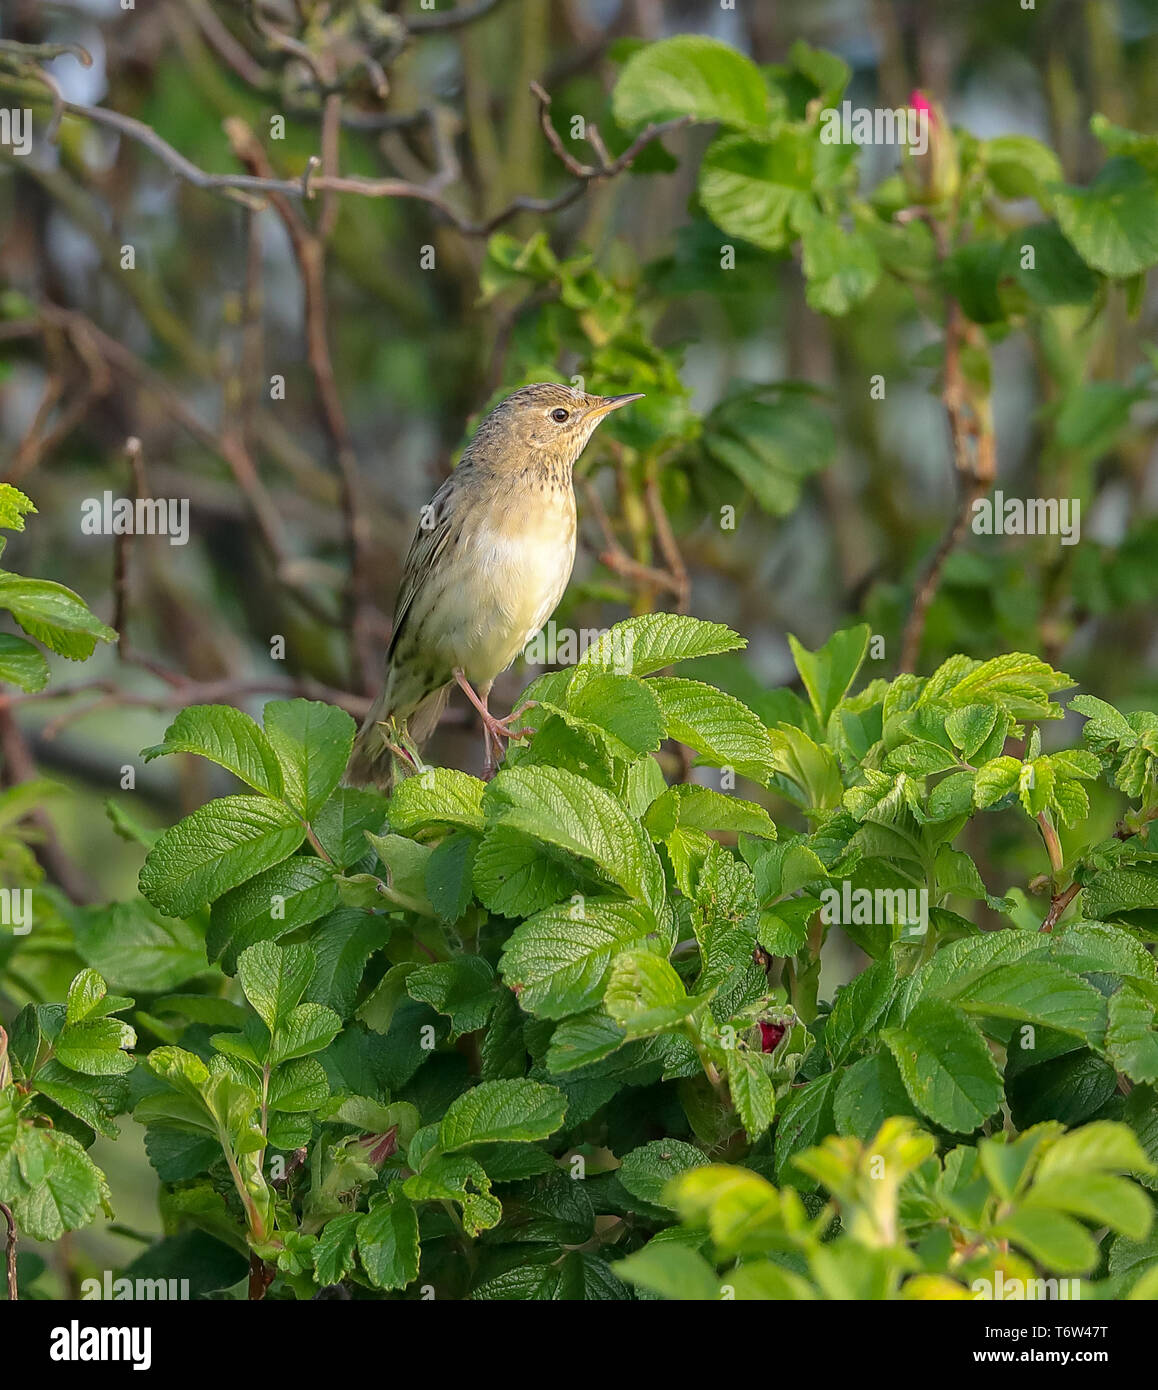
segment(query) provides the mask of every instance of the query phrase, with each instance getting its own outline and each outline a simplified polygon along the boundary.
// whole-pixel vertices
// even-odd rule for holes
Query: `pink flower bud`
[[[936,114],[933,106],[921,89],[915,89],[910,93],[909,104],[914,110],[927,112],[930,121],[936,121]]]

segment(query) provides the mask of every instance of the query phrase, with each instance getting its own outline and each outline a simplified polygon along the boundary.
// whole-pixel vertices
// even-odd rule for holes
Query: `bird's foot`
[[[534,707],[535,701],[526,701],[506,716],[500,718],[489,714],[489,711],[484,711],[483,716],[484,727],[488,729],[491,737],[497,740],[508,739],[518,739],[534,731],[526,728],[511,729],[510,725],[519,718],[530,708]]]
[[[494,715],[489,711],[486,694],[479,695],[461,670],[455,670],[454,677],[478,713],[484,730],[485,755],[483,776],[485,780],[490,780],[497,770],[499,754],[505,741],[523,737],[532,731],[528,729],[510,727],[525,711],[534,705],[534,701],[525,702],[506,716],[500,717]]]
[[[504,741],[521,738],[534,731],[526,728],[511,728],[511,724],[535,703],[531,701],[523,704],[506,716],[500,718],[492,715],[486,710],[479,711],[483,722],[486,751],[484,766],[484,780],[490,780],[497,770],[499,757]]]

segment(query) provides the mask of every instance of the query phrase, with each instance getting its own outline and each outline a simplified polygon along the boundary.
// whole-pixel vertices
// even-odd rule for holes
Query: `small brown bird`
[[[570,579],[576,549],[576,513],[571,470],[597,425],[607,414],[640,397],[640,393],[601,398],[552,382],[523,386],[501,402],[480,424],[459,464],[422,513],[403,571],[383,687],[358,735],[348,773],[350,783],[390,786],[395,730],[405,724],[410,740],[419,747],[433,732],[455,681],[478,711],[484,727],[486,776],[493,775],[502,742],[518,734],[510,728],[520,711],[499,719],[490,713],[487,700],[495,678],[510,665],[556,608]]]

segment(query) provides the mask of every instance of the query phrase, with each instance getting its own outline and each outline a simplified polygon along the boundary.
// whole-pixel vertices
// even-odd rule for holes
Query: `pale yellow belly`
[[[486,685],[510,665],[559,604],[569,580],[575,556],[575,518],[573,497],[568,490],[545,505],[540,493],[533,508],[506,509],[498,518],[481,516],[463,539],[464,564],[462,589],[446,596],[446,624],[441,645],[451,666],[460,666],[474,685]]]

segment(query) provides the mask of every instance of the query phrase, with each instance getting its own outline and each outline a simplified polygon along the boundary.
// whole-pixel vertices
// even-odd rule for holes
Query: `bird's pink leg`
[[[506,716],[501,718],[492,715],[488,709],[489,685],[482,694],[476,692],[460,667],[453,672],[456,681],[479,714],[484,728],[485,751],[484,778],[489,780],[497,769],[497,755],[503,740],[521,737],[529,731],[522,729],[513,729],[509,726],[534,702],[526,702]]]

